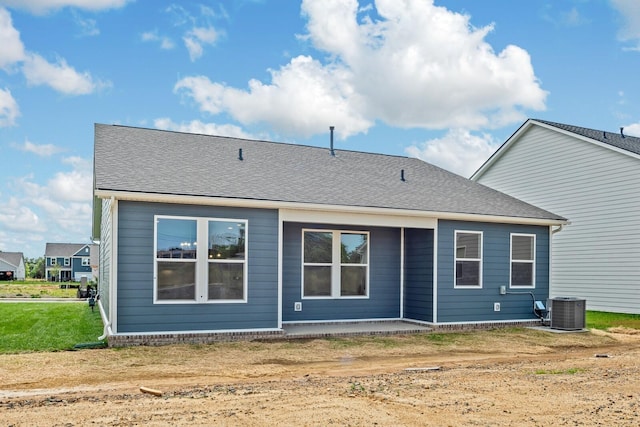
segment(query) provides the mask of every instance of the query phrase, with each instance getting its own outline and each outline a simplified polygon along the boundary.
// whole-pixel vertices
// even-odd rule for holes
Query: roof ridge
[[[291,146],[305,148],[330,151],[330,147],[328,147],[290,142],[274,141],[263,139],[255,139],[213,134],[200,133],[162,129],[116,124],[95,123],[95,125],[125,128],[138,131],[154,131],[175,134],[179,134],[193,136],[197,136],[227,139],[239,141],[246,141],[252,143],[263,143],[287,146]],[[334,148],[334,152],[340,152],[370,155],[409,159],[419,159],[415,157],[391,154],[349,149]]]

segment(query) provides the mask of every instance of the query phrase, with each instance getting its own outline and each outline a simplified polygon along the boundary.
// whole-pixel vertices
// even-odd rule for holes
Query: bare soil
[[[202,346],[143,347],[65,352],[0,355],[0,426],[124,426],[209,425],[232,426],[274,425],[317,426],[472,426],[640,426],[640,335],[637,330],[560,334],[523,329],[463,333],[286,341],[225,343]],[[141,386],[161,392],[160,397],[141,390]]]

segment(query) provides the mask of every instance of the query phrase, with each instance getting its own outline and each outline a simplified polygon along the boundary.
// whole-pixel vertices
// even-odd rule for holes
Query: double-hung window
[[[302,293],[304,298],[311,298],[315,297],[329,298],[368,297],[369,271],[369,233],[365,232],[321,230],[303,230],[303,266]]]
[[[70,259],[65,257],[64,260],[64,266],[66,267],[70,265]]]
[[[464,288],[482,288],[482,232],[470,231],[455,231],[455,287]]]
[[[247,220],[240,220],[155,216],[155,302],[246,302],[247,290]]]
[[[53,266],[57,265],[57,259],[55,258],[50,258],[50,265]]]
[[[90,258],[86,257],[82,257],[81,261],[81,265],[84,266],[90,266]]]
[[[525,234],[514,234],[511,234],[511,252],[510,275],[510,287],[523,288],[535,288],[535,235]]]

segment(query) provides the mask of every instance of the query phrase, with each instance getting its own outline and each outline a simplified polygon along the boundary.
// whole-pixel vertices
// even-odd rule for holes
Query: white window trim
[[[301,256],[301,298],[309,300],[351,299],[368,299],[370,290],[370,257],[371,243],[369,231],[342,230],[338,229],[311,229],[303,228],[302,233]],[[343,265],[341,261],[341,234],[362,234],[366,235],[367,241],[367,258],[365,264],[344,264],[349,266],[366,266],[366,290],[365,295],[357,295],[341,296],[341,268]],[[306,232],[311,232],[332,233],[332,263],[305,263],[304,258],[304,238]],[[305,266],[331,266],[331,295],[327,296],[305,296],[304,291],[304,276]]]
[[[51,257],[50,260],[50,266],[56,266],[57,264],[57,259],[55,257]]]
[[[248,303],[248,247],[249,237],[248,220],[244,219],[224,218],[196,217],[163,215],[154,215],[154,238],[153,253],[154,265],[153,288],[153,304],[213,304]],[[210,261],[208,257],[208,225],[210,221],[243,223],[245,227],[245,256],[243,260],[219,260],[218,263],[243,263],[243,299],[222,299],[208,300],[208,266]],[[159,219],[196,220],[197,246],[205,249],[196,251],[196,259],[185,259],[157,258],[157,225]],[[195,298],[192,300],[180,300],[158,299],[157,276],[158,278],[158,263],[159,259],[163,262],[192,262],[196,264],[196,271]]]
[[[66,257],[64,259],[64,266],[66,267],[70,266],[71,263],[70,258]]]
[[[82,257],[81,265],[84,266],[90,266],[90,259],[87,257]]]
[[[454,251],[453,264],[453,275],[454,289],[483,289],[483,269],[484,237],[482,231],[464,230],[454,230],[453,251]],[[458,234],[476,234],[480,236],[480,249],[479,258],[457,258],[457,238]],[[479,282],[478,286],[461,285],[457,285],[457,261],[474,261],[479,262]]]
[[[515,289],[535,289],[536,285],[536,247],[537,249],[536,235],[527,233],[510,233],[510,246],[509,250],[510,254],[509,273],[509,287]],[[533,260],[523,260],[513,259],[513,236],[524,236],[533,238]],[[512,284],[512,269],[514,261],[521,263],[532,263],[532,285],[528,286],[521,286]]]

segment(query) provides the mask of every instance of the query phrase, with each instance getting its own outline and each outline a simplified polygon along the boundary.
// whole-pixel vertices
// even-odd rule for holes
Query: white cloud
[[[36,14],[43,14],[48,12],[66,7],[73,7],[87,10],[96,11],[105,10],[123,7],[132,0],[0,0],[0,5],[12,8],[27,10]]]
[[[20,111],[17,103],[8,89],[0,89],[0,127],[5,127],[12,126],[16,124],[16,120],[20,115]]]
[[[298,56],[280,68],[270,70],[271,80],[268,84],[257,80],[249,80],[247,89],[233,88],[210,80],[204,76],[189,76],[177,82],[175,91],[192,98],[201,110],[214,114],[227,113],[242,124],[266,122],[280,133],[307,136],[325,131],[329,124],[336,125],[341,137],[366,132],[377,120],[396,127],[438,129],[453,127],[472,129],[493,128],[524,120],[526,110],[544,110],[547,93],[541,89],[526,51],[512,44],[496,54],[484,38],[494,27],[473,28],[469,17],[433,5],[433,0],[377,0],[374,7],[381,19],[375,20],[371,8],[358,9],[357,0],[303,0],[301,9],[308,20],[307,33],[299,38],[308,41],[326,57],[323,62],[310,56]]]
[[[108,82],[96,81],[88,72],[80,73],[66,63],[66,60],[61,58],[54,64],[48,62],[43,58],[36,54],[28,54],[24,62],[23,71],[29,85],[47,85],[59,92],[71,95],[83,95],[92,93],[98,89],[111,85]]]
[[[157,31],[151,31],[141,34],[141,40],[145,42],[159,42],[161,49],[168,50],[175,48],[175,44],[169,37],[157,35]]]
[[[29,256],[41,256],[44,251],[44,242],[83,242],[88,241],[91,231],[92,199],[92,172],[91,161],[78,157],[71,157],[62,159],[62,163],[68,166],[68,170],[56,172],[43,186],[36,182],[36,177],[29,175],[9,181],[9,188],[14,194],[0,206],[0,230],[6,230],[6,237],[12,246],[29,253]]]
[[[240,127],[228,124],[220,125],[213,123],[205,123],[198,120],[194,120],[187,123],[175,123],[169,118],[159,118],[153,121],[155,127],[162,130],[168,130],[180,132],[200,134],[223,136],[250,139],[256,138],[254,136],[246,132]]]
[[[0,8],[0,46],[3,46],[0,50],[0,68],[7,70],[11,69],[11,65],[24,59],[25,54],[23,44],[20,38],[20,34],[13,26],[11,15],[9,13],[6,9]]]
[[[627,41],[636,42],[636,47],[632,48],[632,50],[640,50],[640,3],[636,0],[611,0],[612,5],[620,14],[623,20],[623,24],[618,33],[618,38],[623,41]]]
[[[93,178],[91,166],[91,162],[79,157],[64,158],[62,162],[71,166],[73,169],[67,172],[57,172],[47,183],[46,189],[50,199],[53,204],[59,204],[62,202],[87,202],[92,200],[93,188],[92,190]]]
[[[24,144],[20,145],[15,144],[14,146],[19,149],[23,151],[30,152],[42,157],[48,157],[60,152],[63,151],[61,148],[56,146],[52,144],[36,144],[29,141],[25,140]]]
[[[100,34],[100,31],[97,26],[97,22],[95,19],[85,18],[79,15],[78,13],[74,12],[73,14],[74,20],[76,24],[80,29],[80,36],[96,36]]]
[[[12,197],[0,206],[0,222],[6,230],[17,232],[43,232],[47,230],[42,223],[38,215],[14,197]]]
[[[624,126],[624,133],[627,135],[633,136],[640,137],[640,122],[636,123],[635,123]]]
[[[468,177],[480,167],[495,151],[500,144],[487,134],[475,135],[464,129],[453,129],[448,131],[444,137],[423,142],[406,148],[407,154],[443,168],[463,176]]]
[[[267,85],[255,80],[249,81],[249,90],[245,91],[212,82],[206,77],[190,77],[180,80],[175,86],[174,90],[193,98],[198,103],[201,110],[213,114],[226,111],[243,124],[266,122],[280,133],[287,135],[299,135],[307,137],[317,133],[326,132],[328,125],[335,125],[340,137],[367,131],[373,123],[361,116],[358,110],[349,105],[358,102],[351,97],[358,95],[352,93],[349,86],[343,82],[350,71],[338,66],[326,67],[308,56],[299,56],[278,71],[270,70],[273,84]]]
[[[183,40],[188,51],[191,61],[194,61],[203,55],[203,44],[214,45],[218,37],[218,32],[212,27],[202,28],[204,27],[195,27],[184,35]]]

